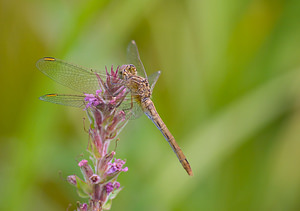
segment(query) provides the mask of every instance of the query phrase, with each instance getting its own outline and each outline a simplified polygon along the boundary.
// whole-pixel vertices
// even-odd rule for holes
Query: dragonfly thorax
[[[133,75],[127,80],[126,87],[130,90],[132,94],[137,95],[143,100],[146,98],[150,98],[151,96],[151,89],[149,85],[148,80],[140,76]]]
[[[122,65],[119,71],[122,79],[125,81],[125,85],[130,91],[133,95],[137,96],[142,100],[146,98],[150,98],[151,96],[151,89],[149,83],[147,79],[137,75],[137,71],[135,66],[131,64],[126,64],[128,65]]]

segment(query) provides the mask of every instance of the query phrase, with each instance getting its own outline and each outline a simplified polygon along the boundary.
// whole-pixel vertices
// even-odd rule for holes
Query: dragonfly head
[[[123,65],[121,66],[119,71],[119,75],[121,79],[125,79],[125,80],[129,78],[129,77],[133,75],[137,75],[137,71],[135,66],[131,64],[126,64],[128,65]]]

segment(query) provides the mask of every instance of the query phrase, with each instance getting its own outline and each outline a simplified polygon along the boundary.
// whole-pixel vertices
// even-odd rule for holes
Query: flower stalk
[[[123,85],[118,76],[119,67],[114,71],[112,66],[110,72],[106,70],[106,79],[104,80],[98,75],[96,73],[99,83],[99,88],[94,95],[94,93],[85,93],[85,100],[86,104],[85,109],[90,120],[89,139],[87,150],[90,154],[90,163],[86,160],[82,160],[78,163],[84,178],[83,180],[74,174],[67,177],[68,182],[76,187],[79,195],[84,198],[89,198],[89,203],[78,203],[77,207],[77,211],[96,211],[109,210],[111,206],[112,201],[123,188],[117,180],[120,173],[128,171],[128,167],[123,167],[126,161],[114,158],[116,151],[109,151],[109,146],[112,140],[114,140],[127,123],[125,112],[118,108],[123,101],[127,93],[126,87]]]

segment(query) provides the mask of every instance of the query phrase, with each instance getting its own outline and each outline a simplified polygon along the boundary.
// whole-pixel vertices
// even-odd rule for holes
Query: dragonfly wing
[[[127,48],[127,60],[128,64],[133,64],[136,68],[139,75],[145,78],[147,78],[147,74],[146,74],[144,66],[140,58],[140,57],[137,46],[134,40],[132,40],[129,44]]]
[[[48,94],[40,97],[39,99],[44,101],[67,106],[78,107],[83,107],[85,106],[85,102],[84,100],[85,96],[75,95],[54,94],[53,94]]]
[[[148,77],[148,81],[150,85],[151,89],[151,93],[152,92],[157,81],[161,73],[161,71],[158,71],[152,74]]]
[[[84,100],[86,96],[80,95],[76,95],[56,94],[48,94],[40,97],[38,98],[41,100],[48,102],[67,106],[83,108],[85,107],[87,102]],[[118,106],[117,110],[122,110],[126,115],[126,119],[135,119],[140,117],[143,113],[143,112],[139,104],[135,101],[133,97],[127,95],[124,99],[122,103]]]
[[[100,88],[99,85],[98,79],[94,71],[65,62],[61,60],[49,57],[46,57],[39,60],[36,65],[39,70],[50,78],[59,83],[72,89],[80,92],[89,93],[95,93],[96,90]],[[101,74],[101,78],[106,76]]]
[[[118,109],[124,111],[126,115],[126,119],[130,119],[131,120],[139,118],[144,112],[139,104],[135,99],[134,101],[134,96],[130,97],[132,96],[128,97],[126,95],[126,98],[118,108]]]

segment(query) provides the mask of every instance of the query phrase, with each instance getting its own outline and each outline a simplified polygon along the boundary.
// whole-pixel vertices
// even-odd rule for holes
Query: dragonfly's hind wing
[[[138,96],[126,96],[126,98],[118,108],[118,109],[123,111],[125,113],[126,117],[126,119],[130,119],[131,120],[139,118],[144,112],[143,111],[141,107],[134,98]]]
[[[98,79],[95,72],[91,70],[78,66],[65,62],[61,60],[50,57],[46,57],[37,61],[36,65],[39,70],[47,76],[57,82],[74,90],[78,91],[82,93],[95,93],[96,90],[100,88]],[[97,73],[103,80],[107,76],[101,73]]]
[[[151,93],[152,92],[157,81],[161,73],[161,71],[158,71],[152,74],[148,77],[148,81],[150,85],[151,89]]]
[[[76,107],[80,107],[84,108],[86,102],[84,100],[85,96],[75,95],[54,94],[53,94],[46,94],[48,95],[44,95],[40,97],[39,98],[39,99],[44,101],[53,103],[62,105]]]
[[[137,46],[134,40],[133,40],[128,44],[127,51],[127,60],[128,64],[133,64],[136,68],[139,75],[145,78],[147,78],[147,74],[146,74],[144,66],[140,58],[140,57]]]

